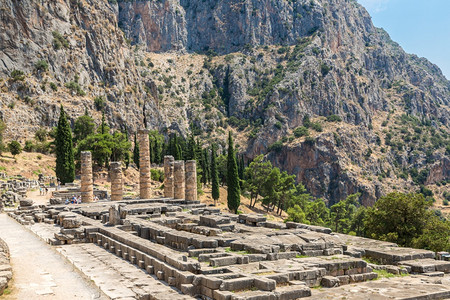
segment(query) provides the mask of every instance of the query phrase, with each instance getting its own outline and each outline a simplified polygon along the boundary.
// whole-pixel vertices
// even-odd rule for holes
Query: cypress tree
[[[158,138],[156,137],[155,136],[155,141],[154,150],[155,154],[154,155],[155,159],[155,163],[161,163],[161,152],[160,148],[161,148],[158,142]]]
[[[203,156],[205,168],[204,172],[205,176],[205,184],[209,183],[210,181],[210,165],[208,159],[208,154],[207,149],[206,147],[203,151]]]
[[[101,134],[105,134],[106,132],[106,126],[105,117],[105,113],[103,110],[102,115],[101,131]]]
[[[69,183],[73,182],[75,178],[75,172],[74,155],[71,130],[65,113],[62,105],[61,104],[60,115],[57,128],[55,141],[56,155],[56,171],[55,169],[56,176],[62,184]]]
[[[238,170],[235,153],[232,136],[230,130],[228,140],[228,146],[227,169],[227,173],[228,189],[227,200],[228,208],[236,214],[240,204],[240,191]]]
[[[127,148],[127,152],[126,150],[124,160],[125,164],[127,170],[128,169],[130,162],[130,152]],[[127,128],[126,124],[124,129],[123,132],[125,136],[126,141],[128,142],[129,140],[128,132]]]
[[[134,137],[134,143],[133,156],[133,160],[135,164],[138,169],[140,168],[139,159],[140,154],[139,145],[137,142],[137,137],[135,132]]]
[[[216,156],[216,147],[213,143],[211,153],[211,169],[212,189],[212,196],[214,200],[214,206],[216,206],[216,203],[220,196],[219,184],[219,180],[217,167]]]
[[[196,154],[196,144],[195,142],[193,133],[191,133],[191,134],[188,141],[187,147],[186,160],[195,160],[197,159]]]

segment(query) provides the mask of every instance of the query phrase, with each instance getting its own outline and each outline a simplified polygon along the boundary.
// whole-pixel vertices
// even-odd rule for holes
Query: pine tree
[[[134,137],[134,143],[133,156],[133,160],[135,164],[138,169],[140,168],[139,161],[140,152],[139,148],[139,144],[137,142],[137,137],[135,132]]]
[[[230,130],[228,140],[228,150],[227,169],[228,191],[227,200],[228,208],[236,214],[240,204],[240,191],[238,170],[235,153],[232,136]]]
[[[212,189],[212,196],[214,200],[214,206],[216,206],[216,203],[220,196],[218,172],[216,158],[216,147],[213,143],[211,151],[211,169]]]
[[[55,141],[56,155],[56,171],[55,169],[56,176],[62,184],[69,183],[73,182],[75,178],[75,172],[74,155],[71,130],[65,113],[62,105],[61,104],[60,115],[57,128]]]

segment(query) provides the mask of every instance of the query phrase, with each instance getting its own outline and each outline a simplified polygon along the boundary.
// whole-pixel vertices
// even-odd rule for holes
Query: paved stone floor
[[[4,214],[0,214],[0,237],[8,244],[11,254],[11,263],[13,270],[13,279],[10,285],[11,294],[3,296],[2,299],[31,299],[35,300],[44,299],[108,299],[101,295],[95,287],[84,279],[74,270],[73,266],[68,263],[54,249],[18,223]]]

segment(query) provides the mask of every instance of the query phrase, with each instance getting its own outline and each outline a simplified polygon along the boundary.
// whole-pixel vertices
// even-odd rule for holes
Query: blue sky
[[[361,4],[369,11],[375,26],[384,28],[390,35],[392,39],[400,44],[406,52],[416,54],[421,57],[424,57],[440,67],[446,77],[450,80],[450,0],[356,0]]]

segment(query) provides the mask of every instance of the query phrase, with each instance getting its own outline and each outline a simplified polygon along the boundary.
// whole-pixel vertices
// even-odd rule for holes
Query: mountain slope
[[[201,1],[168,0],[158,1],[58,1],[50,3],[31,0],[21,1],[8,0],[0,11],[6,31],[0,35],[0,69],[4,79],[1,85],[2,118],[8,122],[10,137],[17,138],[28,135],[40,126],[53,126],[57,119],[59,100],[67,107],[72,119],[83,113],[85,106],[95,111],[94,97],[104,96],[108,121],[114,128],[126,126],[132,132],[146,121],[148,125],[165,133],[176,131],[184,135],[192,129],[204,141],[217,140],[224,146],[224,132],[231,128],[236,134],[240,152],[250,159],[263,152],[276,165],[296,175],[313,195],[325,198],[333,203],[355,192],[362,192],[364,204],[370,205],[381,195],[394,189],[410,190],[421,184],[439,183],[450,179],[449,154],[445,147],[449,144],[450,98],[450,84],[439,69],[425,59],[405,53],[383,30],[374,27],[367,11],[353,0],[343,0]],[[14,81],[8,77],[13,68],[25,71],[26,81]],[[49,71],[38,71],[34,65],[39,60],[49,61]],[[300,136],[298,127],[307,125],[309,137]],[[61,48],[56,50],[55,40],[61,39],[55,32],[62,34]],[[71,81],[77,83],[87,94],[78,93]],[[57,93],[48,86],[53,81],[59,87]]]

